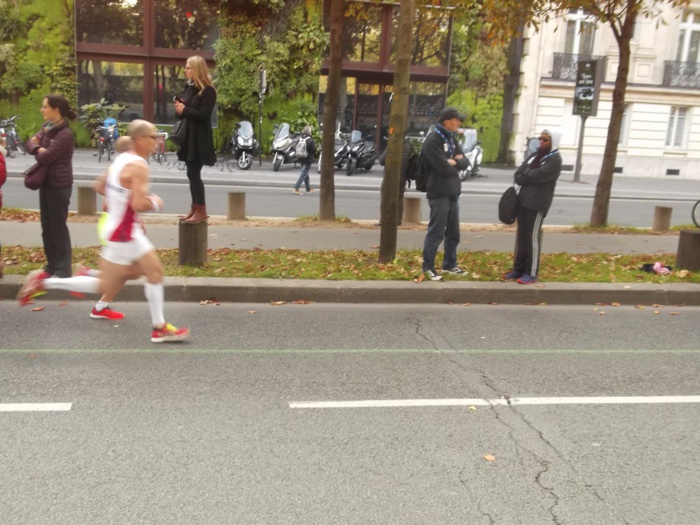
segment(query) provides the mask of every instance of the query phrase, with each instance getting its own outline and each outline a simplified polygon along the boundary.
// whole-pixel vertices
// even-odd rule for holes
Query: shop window
[[[144,46],[143,28],[144,10],[142,0],[76,0],[76,38],[78,42],[111,45]]]
[[[110,62],[95,60],[83,60],[78,62],[78,74],[79,88],[78,99],[79,107],[87,104],[103,102],[109,104],[118,104],[125,107],[118,117],[120,121],[130,121],[136,118],[143,118],[144,69],[143,64],[119,62]]]

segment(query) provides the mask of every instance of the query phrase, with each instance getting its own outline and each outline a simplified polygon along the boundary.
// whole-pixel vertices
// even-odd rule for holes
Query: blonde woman
[[[192,56],[186,60],[185,73],[187,81],[184,90],[180,96],[175,98],[175,109],[177,118],[185,120],[186,136],[177,153],[179,160],[186,163],[192,201],[190,212],[181,218],[184,222],[193,224],[206,221],[207,217],[204,185],[201,178],[201,170],[204,165],[213,166],[216,162],[216,156],[213,143],[213,133],[211,123],[211,116],[217,101],[217,93],[210,78],[206,61],[200,56]]]

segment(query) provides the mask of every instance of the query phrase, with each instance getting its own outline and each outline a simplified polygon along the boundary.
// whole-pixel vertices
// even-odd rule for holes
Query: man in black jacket
[[[521,284],[534,284],[537,280],[542,238],[542,223],[552,204],[556,183],[561,173],[562,159],[559,150],[561,132],[545,129],[540,133],[538,150],[524,161],[514,174],[514,181],[521,186],[518,202],[516,245],[512,270],[505,274],[505,279],[516,279]]]
[[[435,281],[442,281],[442,276],[437,274],[435,268],[435,259],[438,247],[444,241],[444,257],[442,267],[445,272],[455,275],[462,275],[466,273],[457,265],[457,247],[460,241],[459,199],[461,192],[461,182],[458,172],[468,167],[468,160],[464,157],[462,149],[453,137],[466,117],[454,108],[446,107],[440,112],[436,129],[426,137],[422,150],[423,166],[427,173],[427,197],[430,207],[430,216],[427,234],[424,243],[422,269],[428,279]]]

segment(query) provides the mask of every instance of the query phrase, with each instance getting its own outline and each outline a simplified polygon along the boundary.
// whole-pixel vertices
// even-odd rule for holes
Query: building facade
[[[638,19],[631,47],[631,63],[615,171],[617,176],[700,179],[700,0],[693,0],[687,9],[673,9],[667,4],[656,4],[660,11],[657,17]],[[521,163],[527,139],[547,127],[560,127],[563,132],[561,151],[566,169],[574,170],[581,131],[580,117],[573,114],[575,81],[578,61],[601,58],[605,66],[597,114],[587,118],[582,145],[582,175],[596,175],[600,172],[612,106],[612,94],[619,61],[618,45],[609,25],[593,22],[581,9],[541,25],[538,31],[527,27],[524,37],[519,93],[516,99],[513,130],[510,146],[510,157]]]

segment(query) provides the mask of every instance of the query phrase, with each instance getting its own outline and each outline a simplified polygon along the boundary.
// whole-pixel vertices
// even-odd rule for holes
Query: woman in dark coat
[[[207,219],[204,185],[200,175],[203,165],[213,166],[216,162],[216,156],[213,143],[213,133],[211,123],[211,116],[216,104],[217,94],[208,72],[206,61],[201,56],[194,56],[187,59],[185,70],[187,81],[184,92],[180,96],[180,100],[175,101],[176,118],[185,120],[186,132],[185,139],[177,153],[179,160],[186,163],[188,177],[190,184],[192,203],[189,213],[181,218],[186,223],[199,223]]]
[[[41,131],[25,143],[27,152],[35,156],[37,162],[47,168],[46,178],[39,191],[41,224],[44,249],[47,262],[43,270],[48,276],[66,278],[72,276],[71,241],[67,223],[68,211],[73,185],[72,159],[74,147],[74,137],[67,120],[74,120],[76,115],[65,98],[59,94],[49,94],[43,100],[41,111],[45,121]]]

